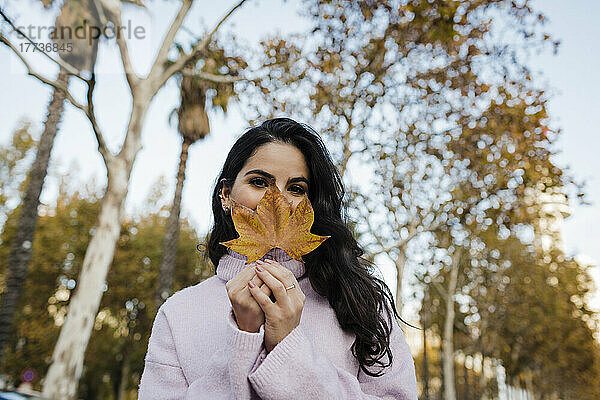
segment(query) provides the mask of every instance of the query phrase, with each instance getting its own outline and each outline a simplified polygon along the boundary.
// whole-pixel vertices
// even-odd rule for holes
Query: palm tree
[[[165,230],[162,258],[159,271],[159,278],[155,298],[155,302],[157,309],[170,294],[172,287],[173,276],[179,232],[179,220],[183,187],[185,179],[185,173],[189,147],[197,141],[202,139],[210,132],[209,119],[205,109],[206,95],[204,85],[194,78],[189,76],[184,76],[181,80],[180,94],[181,104],[176,111],[178,116],[178,130],[182,138],[182,142],[177,175],[177,182],[173,200]]]
[[[12,244],[8,262],[6,285],[0,304],[0,364],[2,360],[3,350],[8,338],[14,315],[25,279],[29,262],[31,258],[32,243],[37,221],[37,211],[53,145],[64,110],[65,92],[54,88],[47,110],[46,118],[37,149],[35,160],[30,170],[15,237]],[[97,40],[93,40],[91,44],[87,39],[65,38],[61,36],[52,36],[59,49],[67,43],[72,43],[72,49],[62,51],[58,51],[59,57],[79,71],[87,70],[93,73],[97,52]],[[60,33],[63,27],[73,27],[85,20],[90,21],[98,21],[96,9],[90,5],[92,0],[71,0],[64,3],[55,22],[55,33]],[[58,74],[57,83],[67,88],[71,74],[61,67]],[[54,0],[41,0],[45,8],[51,7]]]
[[[180,106],[171,113],[171,118],[176,111],[178,118],[178,130],[182,138],[182,144],[175,192],[165,231],[162,258],[160,266],[158,283],[155,295],[156,310],[172,292],[173,275],[176,257],[179,229],[179,220],[182,194],[185,178],[186,163],[190,146],[210,133],[209,117],[206,111],[208,93],[213,94],[208,105],[220,109],[226,113],[228,102],[236,95],[233,82],[214,83],[203,79],[194,71],[189,74],[183,73],[180,77],[180,95],[181,99]],[[200,71],[213,74],[219,74],[219,70],[225,66],[228,70],[228,75],[238,75],[239,71],[248,66],[240,57],[229,57],[214,42],[208,50],[207,58],[204,59]]]

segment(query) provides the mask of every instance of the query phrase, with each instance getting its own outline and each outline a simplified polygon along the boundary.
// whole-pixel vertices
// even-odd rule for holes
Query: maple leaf
[[[232,198],[232,218],[239,237],[225,242],[219,243],[247,257],[247,263],[251,263],[259,259],[273,248],[279,248],[283,250],[293,259],[302,261],[301,256],[311,252],[330,236],[321,236],[310,233],[310,229],[314,221],[314,212],[306,194],[295,209],[285,198],[275,184],[269,186],[257,206],[255,211],[236,202]]]

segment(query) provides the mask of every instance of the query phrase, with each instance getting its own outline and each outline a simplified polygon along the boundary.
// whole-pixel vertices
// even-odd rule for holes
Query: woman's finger
[[[272,292],[268,285],[265,284],[261,278],[257,275],[255,275],[255,276],[251,281],[259,288],[268,296],[270,296]],[[245,286],[249,288],[248,284]]]
[[[256,274],[256,270],[254,277],[250,280],[258,287],[260,287],[264,285],[264,283],[260,277]]]
[[[276,278],[272,275],[268,269],[263,267],[261,271],[257,270],[258,276],[262,279],[265,284],[269,286],[274,296],[279,305],[288,305],[290,300],[286,293],[285,283]]]
[[[268,259],[264,263],[258,264],[261,266],[265,266],[273,276],[279,280],[287,287],[294,284],[298,287],[298,283],[295,277],[291,271],[276,261]]]
[[[246,267],[235,276],[226,283],[226,287],[229,292],[230,288],[234,293],[240,290],[243,290],[245,286],[247,286],[248,281],[252,279],[253,276],[256,276],[256,272],[254,269],[254,265],[250,265]]]
[[[275,304],[271,300],[268,295],[264,293],[262,289],[255,286],[248,285],[248,289],[253,297],[259,305],[265,314],[271,314],[274,310]],[[268,284],[263,285],[268,287]]]
[[[271,290],[268,285],[267,285],[263,283],[262,282],[261,286],[257,286],[268,296],[271,296],[272,293]]]
[[[258,265],[267,269],[272,275],[283,283],[285,288],[295,284],[295,288],[285,292],[289,295],[297,295],[299,290],[299,284],[294,275],[290,270],[284,267],[279,263],[273,260],[266,260],[266,262]]]

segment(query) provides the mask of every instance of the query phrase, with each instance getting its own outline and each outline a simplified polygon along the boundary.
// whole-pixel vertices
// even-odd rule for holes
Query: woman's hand
[[[264,313],[248,289],[248,283],[252,281],[257,290],[267,297],[271,294],[271,290],[257,275],[253,267],[254,265],[251,264],[226,283],[227,292],[231,303],[236,322],[241,330],[248,332],[258,332],[260,327],[265,321],[265,317]]]
[[[263,262],[259,260],[255,266],[258,276],[273,293],[276,299],[274,304],[266,293],[251,282],[248,284],[251,294],[263,311],[265,316],[265,349],[269,352],[290,333],[293,329],[299,325],[304,304],[306,298],[292,272],[284,267],[278,262],[271,260],[266,260]],[[293,283],[295,287],[286,291],[285,287],[290,287]]]

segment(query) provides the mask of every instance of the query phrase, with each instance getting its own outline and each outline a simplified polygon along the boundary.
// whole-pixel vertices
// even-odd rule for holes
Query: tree
[[[27,121],[22,121],[14,131],[8,144],[0,147],[0,226],[3,228],[7,213],[19,203],[27,180],[27,172],[31,165],[31,159],[38,141],[31,133],[31,123]]]
[[[541,179],[548,187],[569,181],[549,160],[554,132],[549,128],[545,92],[535,87],[522,56],[551,42],[551,37],[540,31],[545,19],[526,2],[472,0],[463,2],[323,1],[306,1],[309,16],[314,20],[314,37],[299,36],[265,41],[265,76],[272,113],[284,111],[310,121],[328,138],[343,175],[353,168],[367,170],[364,180],[372,184],[350,182],[353,214],[362,223],[362,239],[376,253],[387,253],[395,263],[398,273],[398,302],[405,266],[412,256],[419,261],[428,244],[441,254],[433,257],[444,274],[443,292],[447,298],[443,333],[445,398],[455,400],[454,357],[455,297],[466,283],[473,257],[485,243],[478,237],[489,230],[501,236],[527,221],[521,201],[524,188],[534,188]],[[422,245],[411,250],[411,243]]]
[[[78,268],[90,234],[91,223],[97,215],[97,201],[92,194],[85,194],[86,188],[79,193],[67,194],[69,178],[63,177],[59,190],[56,207],[41,206],[33,246],[29,275],[22,289],[23,293],[15,310],[15,316],[2,365],[4,372],[17,384],[22,371],[28,367],[33,369],[38,377],[43,377],[47,369],[54,344],[57,338],[67,310],[68,301],[76,283]],[[15,239],[21,205],[9,214],[2,237],[3,242],[10,243]],[[6,277],[9,269],[7,264],[9,247],[3,245],[0,261],[0,275]],[[80,194],[88,198],[85,202],[78,199]],[[39,385],[39,378],[35,383]]]
[[[598,390],[600,347],[592,335],[598,325],[598,316],[588,308],[586,298],[594,286],[586,267],[565,256],[559,251],[554,251],[539,257],[532,245],[525,246],[516,238],[508,238],[504,246],[511,250],[509,262],[502,271],[494,306],[486,324],[490,337],[487,341],[489,354],[502,360],[508,379],[514,386],[527,388],[537,397],[544,398],[554,396],[562,398],[593,399]],[[480,293],[475,299],[484,306]]]
[[[189,147],[210,133],[209,117],[206,110],[207,107],[219,108],[226,114],[228,102],[237,96],[234,90],[234,82],[230,81],[216,83],[197,78],[197,72],[181,74],[180,95],[181,100],[179,108],[173,111],[178,115],[178,131],[182,137],[182,142],[175,191],[164,236],[162,257],[160,268],[159,284],[155,296],[155,302],[158,308],[171,293],[172,287],[173,272],[177,249],[179,226],[179,218]],[[200,73],[218,74],[218,69],[226,67],[230,76],[237,76],[247,67],[247,63],[240,57],[227,56],[224,50],[213,43],[208,48],[201,67],[197,68]],[[207,94],[213,94],[208,102]]]
[[[95,399],[122,399],[137,388],[143,369],[152,322],[156,312],[153,301],[153,294],[157,285],[161,243],[166,219],[163,215],[165,208],[150,210],[145,206],[140,215],[127,218],[121,230],[114,261],[106,280],[99,314],[95,318],[93,331],[87,351],[78,398]],[[14,384],[18,384],[22,371],[31,367],[38,375],[33,387],[41,387],[40,381],[48,369],[54,344],[64,323],[68,308],[68,301],[74,292],[84,256],[98,211],[101,190],[93,185],[83,187],[68,176],[62,176],[56,205],[41,207],[38,227],[35,238],[30,275],[23,289],[23,295],[15,314],[15,320],[2,369]],[[195,231],[185,222],[181,229],[174,285],[176,290],[195,284],[214,274],[212,270],[196,250],[196,245],[200,240]],[[18,210],[11,213],[2,239],[8,243],[14,238],[18,214]],[[0,260],[0,278],[6,270],[6,257]],[[8,249],[3,246],[0,255],[5,255]]]
[[[141,147],[141,135],[146,113],[151,102],[157,93],[172,76],[187,69],[199,60],[221,26],[246,0],[241,0],[200,40],[189,51],[171,62],[168,57],[176,35],[180,29],[192,5],[193,0],[182,0],[180,8],[161,44],[147,77],[138,76],[132,65],[127,44],[123,35],[115,35],[126,79],[132,98],[132,107],[123,144],[119,152],[115,154],[108,148],[94,110],[93,94],[96,83],[94,74],[88,79],[81,77],[88,87],[86,104],[79,103],[64,85],[53,82],[37,72],[6,36],[0,34],[0,41],[9,48],[26,66],[28,73],[44,83],[60,89],[72,105],[81,110],[89,120],[98,143],[98,148],[107,169],[107,187],[101,202],[95,232],[88,246],[78,282],[78,287],[70,302],[67,317],[53,353],[53,362],[47,374],[43,393],[47,397],[52,397],[72,399],[76,395],[78,382],[82,372],[84,355],[91,333],[102,295],[102,287],[114,254],[123,216],[123,206],[128,190],[128,183],[135,159]],[[100,4],[102,9],[101,23],[104,28],[110,20],[115,26],[122,26],[121,2],[114,0],[99,0],[93,4]],[[214,81],[235,80],[240,78],[202,73],[200,78]],[[10,19],[2,12],[6,20]]]
[[[37,221],[37,211],[39,203],[39,198],[47,172],[50,156],[64,108],[65,93],[57,88],[53,88],[51,99],[48,106],[44,129],[39,140],[35,160],[29,172],[28,182],[22,204],[22,210],[17,231],[17,236],[13,242],[8,264],[10,268],[6,279],[7,286],[0,303],[0,362],[18,301],[21,294],[21,289],[25,281],[32,250],[32,242]],[[59,51],[59,56],[77,71],[93,71],[97,53],[98,41],[85,39],[64,38],[60,34],[54,37],[54,41],[59,47],[68,41],[72,47],[71,51]],[[91,7],[90,0],[73,0],[65,3],[62,7],[55,23],[55,32],[62,32],[62,27],[69,26],[79,26],[84,19],[97,26],[98,17],[95,7]],[[55,85],[67,87],[70,79],[70,73],[60,65]],[[45,1],[44,6],[49,7],[53,1]]]
[[[481,113],[474,97],[486,91],[484,81],[490,87],[488,66],[495,65],[501,72],[494,75],[495,82],[504,69],[521,77],[523,70],[515,42],[531,48],[550,40],[535,32],[542,19],[529,6],[509,1],[490,1],[476,0],[460,2],[332,1],[308,0],[306,4],[307,15],[315,24],[310,36],[302,33],[284,39],[273,38],[264,42],[264,64],[263,89],[268,101],[255,107],[259,115],[284,112],[309,122],[323,134],[350,191],[351,216],[361,222],[361,240],[374,254],[386,254],[395,264],[398,272],[397,305],[401,304],[401,290],[405,267],[410,261],[412,242],[419,242],[443,222],[438,219],[448,198],[443,175],[444,167],[430,148],[438,148],[454,137],[447,132],[463,122],[458,115]],[[492,15],[509,21],[507,31],[514,35],[510,41],[498,39],[489,20]],[[366,222],[372,220],[370,228]]]
[[[529,203],[528,192],[540,193],[562,191],[572,180],[551,162],[552,143],[557,134],[548,127],[549,116],[546,111],[546,100],[542,92],[533,89],[525,82],[517,83],[513,81],[496,88],[502,96],[494,102],[474,121],[472,116],[465,115],[460,131],[450,133],[456,136],[448,142],[450,152],[440,151],[439,158],[448,162],[447,175],[456,177],[453,181],[452,199],[447,210],[449,224],[456,230],[456,237],[469,238],[469,260],[464,269],[465,279],[463,285],[453,286],[453,279],[448,280],[448,288],[457,288],[456,295],[460,294],[466,311],[473,310],[464,317],[465,324],[478,343],[470,346],[472,351],[480,351],[482,361],[488,354],[502,360],[511,376],[515,376],[509,365],[527,368],[528,361],[518,359],[520,353],[529,358],[543,353],[542,349],[532,347],[521,353],[522,344],[510,340],[520,334],[500,332],[495,324],[499,319],[496,309],[506,296],[505,286],[512,281],[511,271],[519,267],[508,269],[504,264],[519,266],[535,264],[549,256],[534,250],[532,256],[521,258],[527,246],[510,238],[527,227],[532,228],[540,217],[536,208]],[[501,327],[522,325],[527,330],[544,315],[564,323],[568,321],[568,312],[555,314],[556,304],[546,306],[543,300],[539,307],[531,307],[535,300],[523,303],[524,295],[514,297],[515,306],[527,304],[515,321],[503,321]],[[534,371],[539,370],[544,377],[552,376],[551,369],[543,367],[544,363],[537,363],[534,368],[516,373],[536,382]],[[446,396],[453,379],[447,377],[453,363],[445,354],[444,361],[446,367],[444,371]],[[495,352],[496,344],[511,341],[510,355],[499,356]],[[542,299],[552,293],[539,280],[537,286],[544,294],[539,293],[537,298]],[[545,391],[550,386],[542,381],[537,388]],[[556,394],[562,396],[568,386],[566,382]],[[539,329],[553,325],[545,319]],[[443,292],[444,297],[451,299],[451,290]],[[560,336],[571,329],[556,329]],[[515,310],[507,310],[506,315],[515,315]],[[447,307],[446,318],[454,313]],[[450,337],[443,342],[449,346],[452,342]],[[556,346],[561,340],[549,340]],[[530,281],[540,271],[531,274]],[[445,328],[452,325],[448,320]],[[446,335],[453,334],[448,328]],[[586,336],[585,329],[580,334]],[[581,388],[590,386],[584,383]]]

